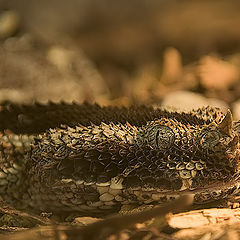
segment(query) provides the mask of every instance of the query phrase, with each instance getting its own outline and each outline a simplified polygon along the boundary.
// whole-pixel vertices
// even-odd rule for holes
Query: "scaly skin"
[[[190,113],[171,113],[163,110],[141,107],[124,108],[120,109],[109,107],[102,108],[96,105],[84,105],[51,104],[44,106],[24,106],[4,105],[0,114],[0,125],[2,131],[10,129],[1,136],[0,193],[4,200],[19,208],[56,212],[71,211],[76,211],[89,213],[110,212],[118,211],[122,205],[135,204],[139,205],[148,204],[158,204],[187,193],[195,193],[195,202],[205,202],[211,200],[215,200],[238,194],[239,160],[238,131],[232,128],[232,121],[230,111],[225,115],[216,109],[208,108],[195,110]],[[69,112],[75,117],[68,118]],[[49,116],[54,117],[52,122]]]

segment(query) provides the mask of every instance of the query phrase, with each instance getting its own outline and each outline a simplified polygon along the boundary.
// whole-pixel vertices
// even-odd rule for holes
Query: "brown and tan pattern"
[[[141,106],[128,108],[104,107],[86,104],[53,104],[26,106],[7,104],[2,105],[0,115],[1,142],[0,175],[0,194],[4,200],[18,208],[39,211],[49,211],[57,213],[74,211],[90,214],[116,212],[124,205],[132,205],[159,204],[186,194],[193,193],[195,197],[195,201],[200,203],[239,195],[239,146],[238,131],[233,128],[231,112],[225,115],[217,109],[209,108],[200,109],[187,113],[168,112],[164,110]]]

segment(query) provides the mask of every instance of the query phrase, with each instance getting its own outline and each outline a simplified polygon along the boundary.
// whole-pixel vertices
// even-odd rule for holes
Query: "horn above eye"
[[[203,149],[213,149],[218,145],[220,138],[221,133],[219,131],[215,130],[210,130],[212,131],[207,131],[202,133],[204,134],[200,135],[200,144]]]
[[[237,148],[239,140],[239,137],[237,136],[235,136],[231,142],[230,143],[230,144],[232,151],[235,151]]]
[[[218,128],[220,131],[221,132],[229,136],[231,136],[232,132],[232,124],[233,120],[232,115],[230,110],[228,110],[224,118],[220,124],[219,123]]]

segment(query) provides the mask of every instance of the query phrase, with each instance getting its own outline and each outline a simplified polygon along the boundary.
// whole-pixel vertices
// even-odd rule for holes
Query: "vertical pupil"
[[[160,130],[158,130],[156,134],[156,144],[158,147],[159,143],[159,138]]]
[[[174,134],[171,129],[165,126],[158,126],[155,135],[155,139],[156,147],[160,148],[161,149],[165,149],[169,147],[172,142],[174,138]]]

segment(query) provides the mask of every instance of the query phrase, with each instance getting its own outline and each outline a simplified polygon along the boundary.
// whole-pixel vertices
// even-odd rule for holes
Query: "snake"
[[[110,213],[117,212],[124,206],[158,205],[172,200],[187,194],[193,194],[195,203],[204,203],[239,195],[239,122],[233,121],[231,111],[224,113],[219,109],[207,106],[187,112],[182,112],[142,105],[127,107],[100,106],[96,104],[82,103],[52,103],[18,104],[8,102],[0,104],[0,195],[4,201],[19,209],[29,210],[39,212],[52,212],[57,214],[64,212],[78,212],[88,214]]]

